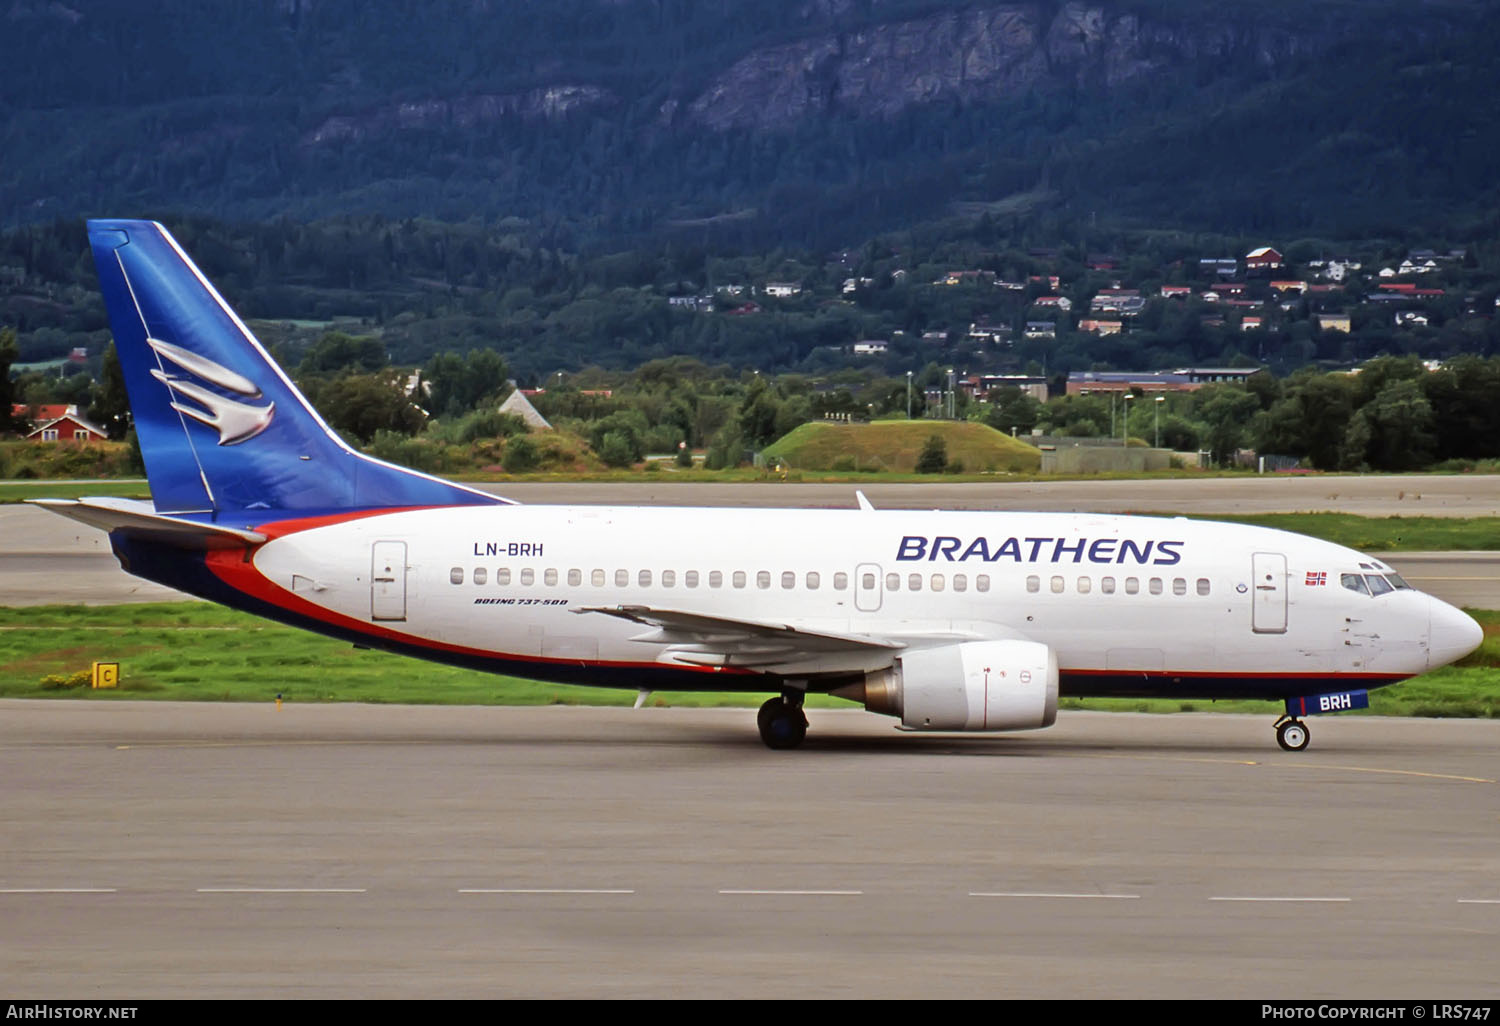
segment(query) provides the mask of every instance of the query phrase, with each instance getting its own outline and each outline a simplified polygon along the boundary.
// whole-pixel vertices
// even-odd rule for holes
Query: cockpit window
[[[1341,575],[1341,583],[1344,588],[1355,592],[1367,595],[1369,594],[1369,589],[1365,582],[1364,578],[1358,574],[1346,573]]]
[[[1369,586],[1370,592],[1373,596],[1378,596],[1395,590],[1391,583],[1382,576],[1374,574],[1367,574],[1364,579]]]
[[[1391,583],[1393,587],[1399,590],[1412,590],[1410,585],[1398,574],[1393,572],[1389,572],[1384,574],[1385,579]]]

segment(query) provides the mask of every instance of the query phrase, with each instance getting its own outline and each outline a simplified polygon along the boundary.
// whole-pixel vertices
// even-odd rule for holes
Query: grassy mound
[[[869,423],[812,422],[800,426],[766,449],[762,455],[782,459],[796,470],[914,472],[924,446],[933,434],[945,440],[947,460],[967,473],[992,472],[1033,473],[1039,471],[1040,451],[984,424],[969,422],[927,421],[886,421]]]

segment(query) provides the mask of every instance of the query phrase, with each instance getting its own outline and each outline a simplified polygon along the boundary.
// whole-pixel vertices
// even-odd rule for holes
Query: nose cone
[[[1464,612],[1438,599],[1431,598],[1429,610],[1429,668],[1436,668],[1454,662],[1476,649],[1483,640],[1483,633],[1479,624]]]

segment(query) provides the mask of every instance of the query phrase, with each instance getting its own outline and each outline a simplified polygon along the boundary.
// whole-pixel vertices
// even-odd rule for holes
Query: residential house
[[[790,298],[800,294],[802,290],[801,284],[786,282],[768,282],[763,289],[766,295],[777,298]]]
[[[1192,293],[1192,287],[1185,285],[1163,285],[1160,290],[1160,294],[1163,298],[1182,299],[1191,297]]]
[[[1223,278],[1228,277],[1234,277],[1238,272],[1238,261],[1233,258],[1204,258],[1199,260],[1200,275]]]
[[[1260,329],[1263,325],[1262,317],[1256,316],[1245,316],[1241,322],[1241,331],[1248,331]]]
[[[1038,296],[1034,301],[1034,304],[1039,307],[1049,307],[1059,309],[1065,311],[1070,311],[1073,304],[1071,300],[1067,296],[1050,295]]]
[[[1079,321],[1078,325],[1079,331],[1103,336],[1121,333],[1123,329],[1123,322],[1115,320],[1099,320],[1087,319]]]
[[[888,340],[862,340],[854,343],[852,349],[853,355],[884,355],[888,350]]]
[[[1265,272],[1282,268],[1283,262],[1283,255],[1271,247],[1260,247],[1248,253],[1245,259],[1247,273],[1260,272]]]
[[[1315,322],[1320,330],[1347,333],[1351,332],[1351,317],[1346,313],[1344,314],[1321,314],[1315,315]]]
[[[1397,311],[1395,315],[1395,325],[1404,327],[1428,326],[1429,320],[1426,315],[1417,311]]]
[[[84,419],[75,413],[71,413],[42,422],[25,436],[28,441],[48,443],[62,441],[73,441],[82,443],[103,441],[107,440],[107,432]]]
[[[1026,338],[1033,339],[1051,339],[1056,337],[1056,321],[1027,321],[1024,332]]]

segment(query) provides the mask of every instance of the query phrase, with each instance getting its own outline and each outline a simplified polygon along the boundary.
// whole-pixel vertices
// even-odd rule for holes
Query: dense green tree
[[[12,406],[17,400],[11,377],[11,367],[20,354],[14,329],[4,326],[0,331],[0,432],[17,429],[21,426],[13,420],[11,414]]]
[[[425,417],[405,393],[403,375],[383,373],[363,375],[348,374],[317,387],[315,405],[332,427],[360,442],[370,442],[380,430],[412,436],[422,428]]]
[[[916,463],[916,472],[924,474],[942,473],[948,465],[945,439],[940,435],[934,434],[929,437],[925,443]]]
[[[104,429],[112,440],[123,440],[132,428],[131,410],[123,373],[115,346],[112,342],[103,357],[100,378],[93,391],[93,399],[88,411],[88,418],[94,423]]]

